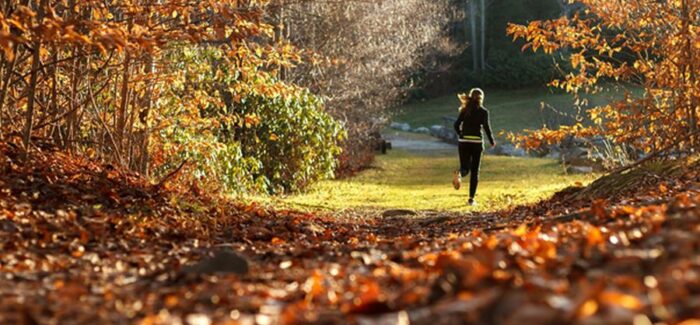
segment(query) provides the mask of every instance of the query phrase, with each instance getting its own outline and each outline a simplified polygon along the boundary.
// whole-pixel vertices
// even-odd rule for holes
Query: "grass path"
[[[535,202],[577,182],[588,183],[594,179],[594,175],[565,175],[560,165],[555,160],[493,156],[484,156],[480,182],[477,197],[479,203],[478,207],[469,207],[465,204],[468,191],[468,178],[464,178],[462,188],[458,192],[452,188],[451,181],[452,171],[458,167],[456,147],[452,150],[400,149],[391,150],[387,155],[379,155],[373,167],[349,179],[323,181],[313,186],[308,193],[273,199],[276,204],[288,205],[295,208],[339,210],[350,208],[360,208],[381,209],[402,208],[420,210],[465,211],[492,211],[522,204]],[[434,141],[428,136],[411,135],[413,141],[423,137],[424,141]]]

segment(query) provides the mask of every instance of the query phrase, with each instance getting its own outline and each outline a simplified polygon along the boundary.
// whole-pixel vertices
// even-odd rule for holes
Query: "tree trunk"
[[[58,85],[57,87],[58,79],[58,64],[52,64],[51,69],[51,93],[49,103],[51,117],[52,119],[57,116],[59,116],[58,99]],[[50,134],[56,136],[54,139],[59,140],[54,142],[59,143],[61,137],[55,133],[60,130],[54,127],[57,123],[51,123],[54,124],[50,126]],[[54,53],[52,58],[53,62],[58,62],[59,56],[59,52],[55,46],[54,48]]]
[[[481,13],[480,17],[481,25],[480,54],[480,68],[485,71],[486,67],[486,24],[487,8],[485,0],[480,0],[480,9]]]
[[[129,100],[129,82],[130,76],[129,72],[131,60],[131,55],[128,49],[126,49],[123,67],[122,85],[120,95],[121,102],[118,108],[116,116],[116,140],[118,148],[114,149],[118,151],[122,149],[124,139],[126,123],[127,112]]]
[[[65,149],[70,150],[72,149],[72,144],[75,137],[75,131],[78,127],[77,96],[80,73],[79,75],[80,61],[76,56],[73,61],[71,80],[70,99],[69,108],[70,112],[67,116],[66,126]],[[77,46],[73,51],[75,56],[78,52]]]
[[[40,38],[34,42],[32,60],[31,73],[28,94],[27,110],[25,116],[25,124],[23,134],[23,143],[25,152],[25,156],[28,155],[30,148],[31,135],[34,121],[34,113],[35,97],[40,64],[40,55],[42,44]],[[37,17],[37,22],[42,22],[44,17],[44,9],[48,0],[41,0],[36,9]]]
[[[2,12],[5,16],[6,18],[8,15],[9,9],[11,5],[11,1],[13,0],[5,0],[2,6],[1,10]]]
[[[18,48],[15,46],[13,49],[13,59],[7,62],[4,72],[5,74],[2,81],[2,87],[0,91],[0,130],[2,130],[3,124],[3,115],[5,103],[6,98],[8,93],[12,75],[14,71],[16,64],[17,60]],[[11,0],[6,0],[3,10],[4,15],[7,16],[11,9]],[[29,5],[29,0],[25,0],[22,5]],[[2,132],[0,132],[0,140],[3,137]]]
[[[76,45],[73,49],[73,54],[70,85],[70,101],[68,107],[70,112],[66,117],[65,127],[64,148],[69,151],[72,150],[72,146],[75,136],[75,129],[78,128],[77,96],[79,81],[80,60],[77,58],[79,51],[78,47]],[[73,15],[76,1],[72,0],[68,2],[67,18],[70,19],[74,18]]]
[[[7,63],[7,66],[5,71],[5,75],[3,79],[2,89],[0,91],[0,131],[3,125],[2,114],[4,110],[5,100],[8,93],[12,75],[14,71],[17,60],[18,48],[16,45],[13,49],[13,59]],[[12,0],[6,0],[3,10],[3,14],[7,17],[13,7],[12,4]],[[30,0],[26,0],[21,3],[25,6],[28,6]],[[0,139],[2,136],[0,134]]]
[[[469,4],[469,17],[471,40],[472,55],[473,69],[474,72],[480,72],[479,48],[480,44],[478,41],[477,24],[477,7],[476,0],[468,0]]]
[[[289,34],[287,29],[285,25],[285,15],[284,0],[279,0],[278,27],[278,32],[277,43],[280,43],[286,39],[288,39]],[[286,70],[284,67],[280,67],[279,77],[281,81],[286,79]],[[284,36],[287,32],[287,37]]]
[[[12,61],[7,62],[5,73],[2,82],[2,87],[0,91],[0,131],[3,126],[3,115],[5,102],[9,89],[9,85],[11,81],[11,77],[14,71],[15,66],[17,58],[16,59],[17,50],[16,46],[13,50],[15,57]],[[2,136],[2,132],[0,132],[0,137]]]
[[[470,21],[471,23],[470,14],[470,4],[471,0],[466,0],[460,3],[462,3],[462,10],[464,14],[462,24],[463,22],[463,38],[465,42],[470,42],[471,38],[470,33],[471,28],[470,27]]]
[[[7,78],[3,78],[2,91],[0,94],[0,140],[4,140],[2,131],[3,125],[3,113],[4,99],[6,91],[6,82],[3,81]],[[14,69],[14,56],[11,61],[6,58],[4,52],[2,55],[2,68],[3,75],[10,76],[11,71]],[[11,4],[10,0],[5,0],[0,10],[6,18],[8,16],[9,8]],[[13,52],[14,52],[16,48],[13,48]]]
[[[687,106],[686,115],[687,113],[689,124],[689,131],[691,135],[689,140],[691,148],[695,148],[697,144],[696,140],[697,122],[696,117],[697,105],[696,96],[693,94],[688,92],[688,88],[693,88],[696,84],[696,76],[694,68],[693,46],[691,38],[690,23],[691,25],[691,17],[687,1],[689,0],[682,0],[683,29],[682,31],[683,35],[686,40],[686,47],[687,59],[685,65],[685,76],[683,81],[686,85],[684,93],[684,101]]]
[[[149,176],[149,168],[150,155],[148,150],[150,135],[150,129],[148,123],[148,119],[152,105],[152,101],[153,83],[149,83],[143,98],[143,110],[139,115],[140,121],[144,128],[142,134],[140,154],[140,159],[137,167],[139,172],[147,177]],[[154,62],[153,57],[149,54],[147,54],[145,70],[146,75],[152,75],[154,68]]]
[[[561,9],[561,15],[564,17],[569,17],[571,13],[573,7],[572,4],[569,4],[568,0],[560,0],[556,2],[559,4],[559,5]]]

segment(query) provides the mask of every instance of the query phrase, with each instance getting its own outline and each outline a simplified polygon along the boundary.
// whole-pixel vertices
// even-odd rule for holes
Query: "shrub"
[[[324,111],[322,100],[305,90],[300,96],[286,100],[279,98],[252,97],[248,98],[235,108],[237,114],[248,116],[256,116],[261,120],[256,126],[239,128],[237,132],[237,138],[241,145],[242,157],[254,159],[260,163],[260,169],[253,174],[255,178],[264,180],[264,189],[272,193],[297,191],[320,179],[332,177],[337,164],[336,158],[340,153],[339,142],[344,134],[340,124]]]
[[[307,89],[283,83],[272,75],[239,73],[235,65],[217,52],[209,48],[186,47],[181,50],[172,52],[181,66],[172,67],[176,77],[158,103],[170,117],[158,134],[162,140],[157,143],[162,147],[153,152],[162,152],[161,157],[154,157],[157,173],[162,175],[176,167],[182,160],[190,160],[191,177],[185,182],[195,182],[201,186],[212,188],[220,188],[229,193],[265,192],[274,193],[299,191],[319,179],[332,177],[340,150],[338,143],[342,140],[344,132],[340,124],[325,112],[323,102]]]

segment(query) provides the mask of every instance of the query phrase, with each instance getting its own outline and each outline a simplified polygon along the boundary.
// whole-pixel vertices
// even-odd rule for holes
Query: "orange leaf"
[[[634,296],[615,291],[605,291],[599,297],[600,301],[606,304],[614,305],[623,307],[627,309],[635,310],[639,310],[643,308],[643,304],[640,299]]]
[[[577,315],[580,319],[589,317],[595,314],[598,310],[599,305],[598,304],[595,300],[589,299],[580,307],[577,313]]]
[[[587,234],[587,243],[588,247],[591,247],[605,242],[604,238],[601,232],[598,228],[594,227],[590,227]]]

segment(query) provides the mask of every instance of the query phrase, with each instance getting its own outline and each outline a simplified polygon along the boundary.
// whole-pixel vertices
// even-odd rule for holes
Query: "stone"
[[[382,217],[389,218],[387,217],[392,217],[409,215],[414,216],[418,214],[414,211],[413,210],[401,209],[394,209],[392,210],[387,210],[382,213]]]
[[[504,144],[499,146],[498,147],[497,154],[500,155],[508,156],[512,156],[514,153],[516,149],[516,148],[514,145],[510,144]]]
[[[457,135],[452,128],[448,128],[444,126],[440,125],[434,125],[430,127],[430,135],[431,135],[444,141],[445,142],[453,144],[457,144],[458,140]]]
[[[431,135],[432,135],[439,138],[445,138],[445,137],[447,134],[446,130],[444,127],[440,126],[433,126],[430,131],[431,131]]]
[[[424,134],[430,134],[431,130],[426,127],[418,127],[420,128],[413,129],[413,131],[412,132]]]
[[[436,137],[440,137],[443,135],[444,131],[443,132],[444,127],[440,125],[434,125],[430,127],[430,134]]]
[[[507,156],[518,157],[524,157],[529,154],[522,148],[518,148],[512,144],[508,143],[504,144],[498,144],[493,148],[490,147],[488,140],[484,140],[488,142],[485,143],[486,149],[486,153],[493,155]]]
[[[596,163],[595,162],[587,157],[583,156],[585,157],[577,157],[565,159],[567,158],[563,157],[564,163],[568,165],[579,166],[592,166]]]
[[[527,156],[527,152],[524,149],[520,148],[514,148],[516,149],[512,152],[511,156],[519,157],[523,157]]]
[[[545,155],[545,158],[557,160],[560,160],[561,158],[561,153],[557,151],[552,151]]]
[[[587,151],[587,147],[589,146],[589,140],[582,138],[569,136],[561,141],[560,146],[562,148],[562,152],[566,152],[575,149],[573,148],[578,148],[583,149]]]
[[[567,168],[567,172],[573,174],[585,174],[592,173],[594,169],[592,168],[594,167],[586,166],[568,166]]]
[[[561,154],[565,157],[571,158],[578,157],[586,157],[589,155],[589,151],[587,148],[581,147],[569,147],[571,148],[566,148]]]
[[[390,125],[391,128],[399,130],[406,132],[410,131],[411,129],[410,125],[407,123],[392,122]]]
[[[205,258],[196,263],[184,266],[182,272],[185,274],[191,274],[198,275],[205,274],[209,275],[216,274],[232,274],[243,275],[249,272],[249,264],[246,258],[229,249],[224,249],[216,252],[210,257]]]

